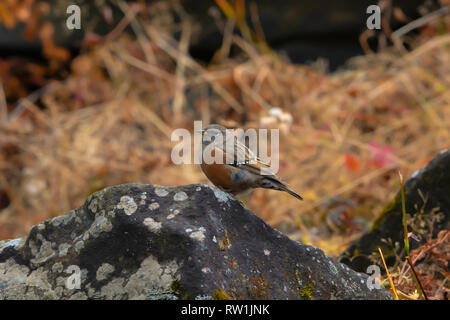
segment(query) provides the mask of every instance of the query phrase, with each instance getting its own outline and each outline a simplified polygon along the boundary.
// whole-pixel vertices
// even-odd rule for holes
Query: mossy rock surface
[[[441,152],[425,167],[415,172],[405,183],[405,198],[406,212],[413,218],[418,218],[419,212],[423,218],[433,213],[436,217],[432,230],[427,229],[428,233],[432,233],[432,237],[436,237],[439,231],[450,229],[450,151],[446,150]],[[396,254],[398,255],[403,248],[403,240],[402,209],[400,190],[395,197],[386,206],[373,223],[370,230],[350,245],[340,257],[340,261],[346,264],[356,271],[365,272],[368,266],[374,263],[368,257],[377,252],[379,246],[382,250],[388,265],[394,263]],[[424,236],[417,242],[411,238],[410,245],[412,250],[425,242]],[[391,244],[398,242],[399,246],[397,252]]]
[[[383,289],[370,291],[367,286],[367,275],[356,272],[326,255],[319,249],[293,241],[268,225],[229,195],[217,189],[203,185],[168,187],[138,184],[126,184],[105,189],[91,195],[83,206],[64,215],[43,222],[33,227],[26,238],[0,242],[0,299],[260,299],[388,299],[392,296]],[[78,287],[75,279],[79,275]]]

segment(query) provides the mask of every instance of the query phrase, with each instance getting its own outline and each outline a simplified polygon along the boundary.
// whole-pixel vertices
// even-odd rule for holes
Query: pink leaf
[[[395,166],[397,162],[395,156],[391,147],[387,146],[381,146],[376,143],[377,142],[372,141],[370,144],[371,157],[371,161],[369,162],[373,163],[376,167],[382,168],[386,167]]]

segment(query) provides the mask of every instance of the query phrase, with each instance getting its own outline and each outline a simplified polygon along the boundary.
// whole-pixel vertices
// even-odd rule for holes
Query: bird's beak
[[[200,129],[202,130],[197,130],[196,133],[201,133],[203,136],[206,132],[206,129]]]

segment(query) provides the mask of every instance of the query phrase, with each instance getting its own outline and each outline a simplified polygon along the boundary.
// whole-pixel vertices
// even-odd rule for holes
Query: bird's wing
[[[243,169],[245,169],[250,172],[259,175],[273,175],[270,169],[270,165],[264,162],[251,150],[243,143],[239,141],[236,136],[232,135],[228,135],[224,144],[225,148],[227,144],[231,144],[232,143],[234,150],[232,161],[227,160],[227,164]],[[234,139],[231,141],[228,139]]]

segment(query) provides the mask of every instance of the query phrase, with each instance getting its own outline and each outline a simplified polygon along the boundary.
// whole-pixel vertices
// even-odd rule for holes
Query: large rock
[[[242,207],[240,203],[229,195],[209,186],[194,185],[174,187],[160,187],[138,184],[126,184],[105,189],[92,195],[83,206],[64,215],[46,221],[33,227],[27,238],[0,242],[0,299],[287,299],[390,299],[390,294],[383,289],[368,289],[366,275],[354,271],[325,255],[321,250],[291,240]],[[75,287],[77,274],[80,280],[79,290]]]
[[[450,230],[450,150],[445,150],[440,153],[425,167],[417,171],[405,183],[405,204],[406,212],[413,218],[425,220],[428,215],[429,221],[433,220],[431,229],[428,223],[421,222],[421,232],[426,235],[431,235],[434,239],[440,230]],[[374,222],[370,230],[354,242],[341,256],[340,261],[348,265],[353,269],[359,271],[365,271],[367,267],[373,263],[369,257],[374,253],[378,256],[377,248],[381,246],[388,265],[392,265],[395,261],[395,256],[399,255],[404,246],[403,239],[402,211],[401,196],[400,191],[393,200],[387,205]],[[410,244],[413,249],[424,243],[426,238],[417,233],[419,241],[410,239]],[[393,247],[398,243],[397,250]],[[410,226],[409,231],[413,231]]]

